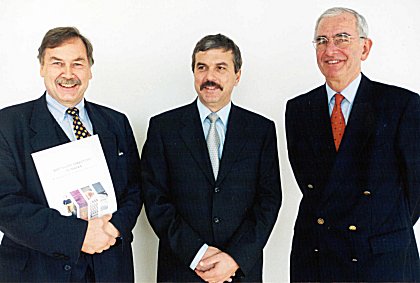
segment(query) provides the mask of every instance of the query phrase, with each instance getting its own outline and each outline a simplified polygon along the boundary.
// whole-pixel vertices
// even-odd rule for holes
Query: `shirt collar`
[[[56,119],[56,120],[61,122],[64,121],[68,114],[66,113],[67,107],[61,104],[55,99],[50,95],[47,92],[46,98],[47,106],[51,113]],[[79,117],[83,120],[87,117],[85,106],[84,99],[83,99],[76,105],[75,105],[79,110]]]
[[[227,124],[232,103],[231,104],[231,100],[228,104],[218,111],[216,112],[222,122],[225,127],[227,126]],[[205,120],[210,113],[212,113],[211,109],[210,111],[197,97],[197,105],[200,117],[201,123],[204,123]]]
[[[361,74],[359,74],[344,90],[340,92],[350,104],[353,104],[357,91],[361,81]],[[326,89],[328,97],[328,102],[330,102],[332,98],[337,92],[330,88],[328,84],[326,84]]]

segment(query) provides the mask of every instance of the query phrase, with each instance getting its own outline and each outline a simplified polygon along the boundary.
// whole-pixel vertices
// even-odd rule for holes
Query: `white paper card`
[[[117,208],[115,193],[109,171],[98,136],[96,135],[90,137],[60,145],[55,147],[34,153],[32,155],[43,189],[50,207],[59,211],[62,215],[67,216],[73,215],[85,220],[87,220],[115,212]]]

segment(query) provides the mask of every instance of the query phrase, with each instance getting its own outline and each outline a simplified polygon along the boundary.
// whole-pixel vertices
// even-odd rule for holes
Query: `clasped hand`
[[[108,249],[116,243],[116,238],[120,236],[120,233],[110,221],[113,215],[108,214],[98,218],[92,219],[88,221],[88,225],[81,251],[89,254],[100,253]]]
[[[232,257],[226,253],[221,251],[214,247],[208,247],[208,248],[202,259],[197,266],[195,270],[196,274],[200,276],[204,281],[214,283],[212,282],[222,283],[226,281],[228,282],[232,282],[232,278],[239,267],[238,265]]]

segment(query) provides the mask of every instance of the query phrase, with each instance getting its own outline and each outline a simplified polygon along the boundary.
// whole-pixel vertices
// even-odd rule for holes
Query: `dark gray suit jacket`
[[[144,190],[145,207],[149,221],[159,238],[158,281],[196,282],[201,279],[188,267],[201,246],[205,243],[218,248],[232,256],[239,265],[241,270],[235,280],[256,282],[262,280],[263,249],[268,239],[277,217],[281,202],[281,193],[276,135],[274,122],[232,104],[217,181],[214,178],[196,102],[190,104],[154,117],[150,121],[147,138],[142,155],[142,183]]]
[[[0,111],[0,231],[5,233],[0,249],[0,281],[62,282],[69,281],[71,269],[79,259],[87,225],[86,221],[71,217],[63,217],[55,210],[49,208],[32,159],[31,153],[69,142],[68,138],[47,108],[45,94],[40,99],[7,108]],[[97,282],[133,281],[134,275],[131,249],[132,231],[142,205],[140,194],[140,162],[137,148],[131,128],[125,115],[95,103],[86,102],[86,107],[94,129],[94,134],[98,134],[111,175],[117,199],[118,211],[114,213],[111,221],[121,233],[122,238],[117,245],[102,253],[93,255],[94,271]]]

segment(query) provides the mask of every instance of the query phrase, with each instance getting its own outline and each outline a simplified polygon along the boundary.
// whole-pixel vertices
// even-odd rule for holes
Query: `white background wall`
[[[276,122],[278,135],[283,189],[283,203],[278,221],[265,250],[264,278],[266,282],[288,282],[289,257],[293,226],[301,194],[298,190],[287,159],[284,130],[284,114],[286,101],[323,83],[323,79],[316,65],[315,53],[311,43],[316,18],[326,9],[335,6],[343,6],[355,9],[367,18],[373,45],[370,56],[363,66],[364,73],[371,79],[405,87],[416,92],[420,92],[420,57],[418,52],[420,45],[420,2],[416,0],[359,0],[349,1],[327,0],[302,0],[298,1],[258,0],[122,0],[118,1],[90,0],[59,1],[55,0],[0,0],[0,108],[39,97],[44,92],[44,86],[39,74],[39,65],[37,61],[37,49],[46,31],[56,26],[75,26],[92,41],[94,48],[93,78],[86,94],[87,99],[110,106],[127,114],[133,126],[140,151],[144,142],[149,118],[158,113],[191,102],[196,96],[193,86],[193,75],[190,68],[192,50],[198,40],[207,34],[222,33],[232,38],[241,49],[244,61],[241,82],[234,92],[233,101],[237,104],[271,118]],[[157,239],[142,212],[134,232],[135,236],[134,247],[137,282],[155,282],[156,266]],[[417,237],[420,232],[417,224]]]

